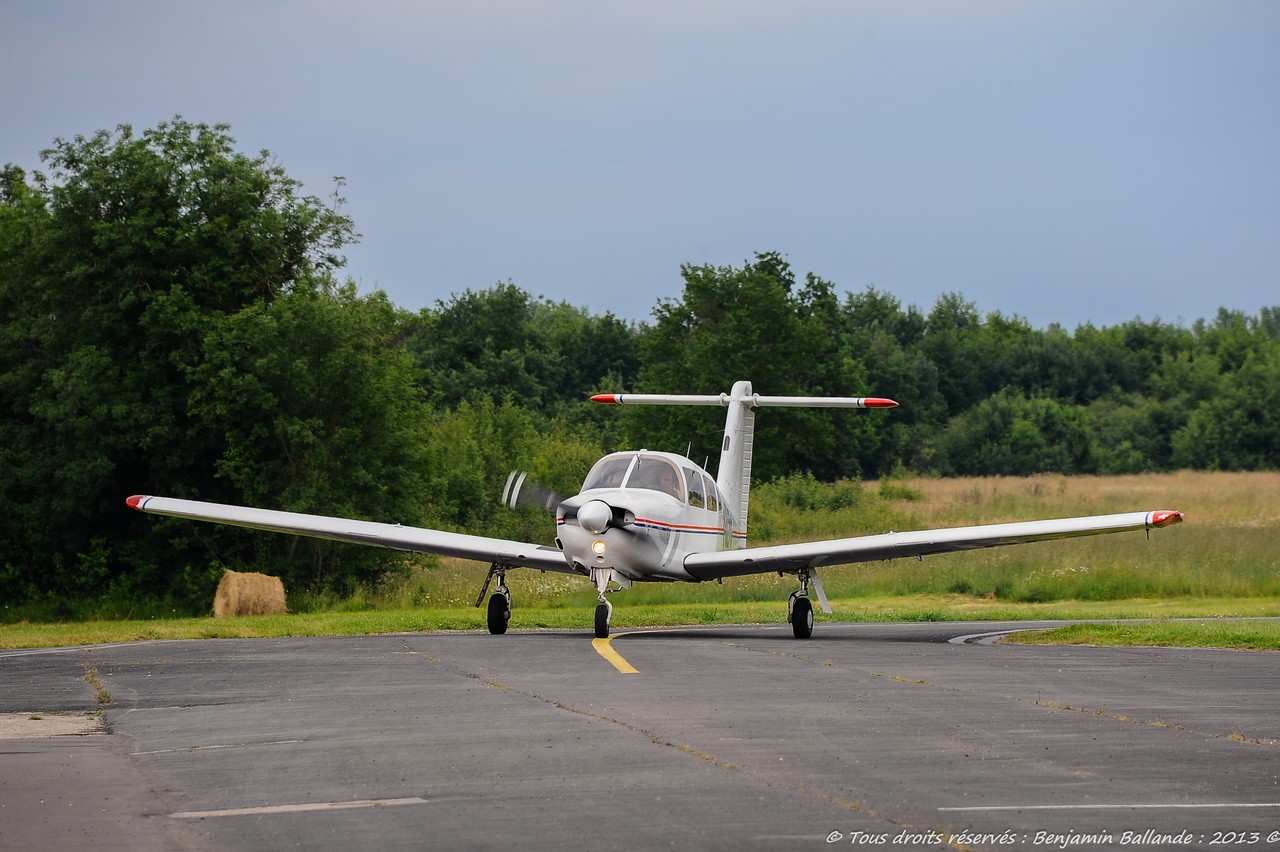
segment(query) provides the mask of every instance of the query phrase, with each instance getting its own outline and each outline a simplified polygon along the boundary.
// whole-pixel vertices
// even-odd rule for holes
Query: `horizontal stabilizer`
[[[729,394],[709,395],[627,394],[599,394],[591,397],[591,401],[601,404],[613,404],[694,405],[728,407],[732,402],[741,401],[749,407],[814,407],[880,409],[897,407],[898,403],[891,399],[875,397],[800,397],[751,395],[741,400],[737,400]]]

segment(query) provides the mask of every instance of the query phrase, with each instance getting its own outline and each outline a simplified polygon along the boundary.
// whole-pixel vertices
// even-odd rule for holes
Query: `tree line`
[[[1022,318],[981,312],[958,292],[942,295],[927,313],[875,288],[848,293],[811,273],[799,279],[781,254],[765,251],[737,266],[685,265],[682,296],[657,302],[651,322],[635,323],[534,296],[510,282],[461,293],[416,313],[395,307],[382,292],[362,293],[343,275],[343,248],[359,238],[342,207],[340,179],[327,200],[305,194],[268,152],[241,154],[227,128],[175,120],[137,134],[128,126],[55,143],[42,154],[43,172],[6,166],[0,176],[0,494],[0,599],[5,601],[166,600],[186,610],[202,607],[223,566],[279,574],[290,588],[345,591],[394,571],[401,557],[382,551],[140,515],[124,508],[127,495],[148,493],[544,539],[550,534],[545,518],[499,511],[497,496],[508,470],[520,468],[555,490],[572,493],[596,456],[617,448],[647,446],[716,457],[721,412],[661,406],[607,411],[584,400],[601,391],[718,392],[747,377],[762,394],[891,396],[903,405],[889,413],[781,409],[758,421],[755,473],[762,480],[802,472],[827,480],[899,474],[988,475],[1043,472],[1119,474],[1176,469],[1277,469],[1280,457],[1280,307],[1249,314],[1226,310],[1188,326],[1136,319],[1113,327],[1033,328]]]

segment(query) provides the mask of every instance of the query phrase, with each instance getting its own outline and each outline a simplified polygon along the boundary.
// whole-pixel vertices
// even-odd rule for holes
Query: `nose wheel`
[[[595,610],[595,638],[607,638],[609,635],[612,610],[611,604],[606,600],[602,600],[598,604]]]

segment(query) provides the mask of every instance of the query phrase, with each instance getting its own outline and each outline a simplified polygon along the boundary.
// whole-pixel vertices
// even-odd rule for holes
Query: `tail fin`
[[[717,479],[717,484],[729,506],[737,507],[737,528],[746,530],[749,502],[754,433],[755,408],[764,406],[801,407],[889,408],[899,404],[891,399],[869,397],[859,398],[835,397],[779,397],[754,395],[750,381],[736,381],[729,394],[707,395],[629,394],[602,394],[591,397],[593,402],[608,404],[710,405],[728,407]],[[746,546],[745,536],[739,539],[740,547]]]
[[[747,381],[737,381],[725,403],[730,408],[727,413],[717,478],[717,486],[730,505],[737,508],[737,528],[745,533],[747,528],[753,454],[755,412],[751,384]],[[745,534],[737,539],[740,548],[747,546]]]

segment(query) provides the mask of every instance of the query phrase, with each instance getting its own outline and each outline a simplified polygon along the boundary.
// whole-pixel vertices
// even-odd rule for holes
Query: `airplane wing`
[[[380,546],[396,550],[451,556],[514,567],[523,567],[577,574],[567,563],[562,552],[553,547],[515,541],[408,526],[253,508],[172,498],[136,495],[127,499],[128,506],[143,512],[360,544]]]
[[[688,555],[684,562],[685,571],[699,580],[781,571],[792,572],[802,569],[978,549],[1056,539],[1129,531],[1148,530],[1180,523],[1183,518],[1181,512],[1164,510],[1027,522],[1022,522],[896,533]]]

